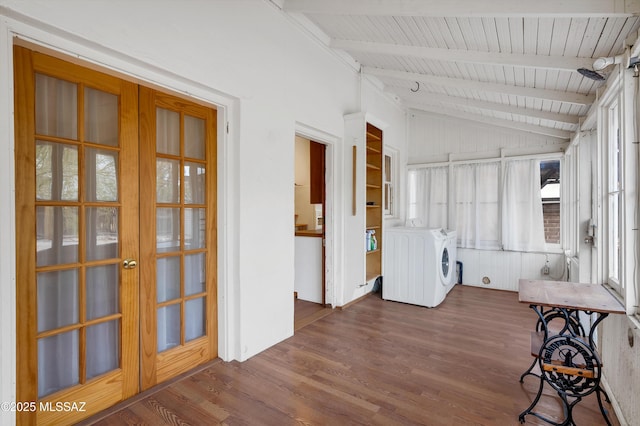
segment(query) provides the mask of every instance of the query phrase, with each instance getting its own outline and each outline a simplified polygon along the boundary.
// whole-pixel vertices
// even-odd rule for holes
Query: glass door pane
[[[156,246],[157,260],[156,296],[157,348],[158,353],[177,347],[206,334],[206,323],[205,252],[206,248],[204,227],[206,215],[205,200],[206,196],[205,121],[182,112],[156,107],[156,161]]]
[[[36,74],[35,96],[36,148],[35,162],[37,263],[37,321],[38,397],[43,397],[71,386],[80,384],[120,366],[120,317],[119,230],[120,216],[118,166],[119,151],[118,140],[118,96],[57,78]]]

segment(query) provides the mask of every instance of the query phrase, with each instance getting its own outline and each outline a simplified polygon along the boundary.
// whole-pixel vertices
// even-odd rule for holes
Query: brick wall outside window
[[[560,203],[544,203],[543,206],[544,228],[546,242],[549,243],[560,244]]]

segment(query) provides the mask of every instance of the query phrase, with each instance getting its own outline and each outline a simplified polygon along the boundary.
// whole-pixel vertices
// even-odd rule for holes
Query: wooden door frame
[[[35,73],[51,74],[58,78],[119,94],[120,151],[128,154],[119,156],[119,179],[123,177],[125,172],[138,165],[138,126],[137,113],[130,114],[132,106],[137,112],[137,85],[115,77],[15,45],[14,49],[15,89],[14,97],[15,123],[15,153],[14,164],[27,167],[15,167],[16,208],[16,233],[24,238],[16,238],[16,397],[17,401],[47,401],[53,404],[70,400],[83,401],[88,405],[85,415],[90,415],[138,392],[139,358],[138,335],[131,323],[138,321],[138,280],[135,271],[121,271],[120,293],[120,337],[126,332],[134,334],[129,340],[137,343],[125,346],[120,342],[120,368],[90,380],[91,386],[104,386],[107,391],[85,397],[79,384],[38,399],[37,379],[38,366],[37,354],[36,303],[37,299],[36,244],[33,226],[36,222],[35,159]],[[121,215],[119,223],[120,236],[127,235],[137,230],[139,218],[137,196],[137,182],[131,185],[124,185],[121,181],[119,186]],[[65,412],[39,411],[32,412],[19,412],[16,419],[21,423],[58,423]],[[137,257],[139,243],[122,237],[119,257]],[[81,357],[79,366],[81,379],[84,365]],[[77,203],[81,209],[82,198],[79,191]],[[77,234],[80,240],[78,249],[82,250],[82,234]],[[78,143],[83,144],[79,130]],[[78,121],[78,127],[82,129],[83,123]],[[83,293],[79,288],[79,302]],[[84,160],[78,158],[78,165]],[[135,220],[125,220],[128,216]],[[83,262],[81,256],[77,263]]]
[[[140,312],[141,354],[141,389],[145,390],[186,371],[179,368],[185,363],[195,366],[218,356],[218,349],[217,246],[217,124],[215,109],[199,105],[179,97],[140,85],[140,157],[139,176],[143,187],[145,182],[155,183],[156,175],[156,107],[160,106],[203,118],[206,124],[205,134],[206,156],[205,160],[208,167],[215,170],[205,173],[206,185],[206,204],[207,214],[205,236],[207,250],[205,263],[206,289],[206,342],[200,337],[184,344],[179,357],[171,354],[174,349],[158,354],[157,349],[156,276],[156,225],[153,219],[141,224],[140,229],[141,255],[140,270],[142,295]],[[156,209],[156,194],[155,190],[142,192],[140,196],[141,214]],[[164,360],[179,360],[180,362],[159,362]]]

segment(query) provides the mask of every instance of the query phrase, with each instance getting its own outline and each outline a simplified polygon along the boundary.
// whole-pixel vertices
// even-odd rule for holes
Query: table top
[[[626,312],[623,306],[603,285],[597,284],[590,284],[554,281],[519,279],[519,302],[536,305],[571,309],[594,312],[624,314]]]

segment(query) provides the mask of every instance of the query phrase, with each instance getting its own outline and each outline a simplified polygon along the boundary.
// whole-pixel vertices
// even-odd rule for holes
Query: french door
[[[69,424],[100,411],[147,388],[217,356],[216,303],[215,112],[209,108],[155,92],[132,83],[20,47],[15,47],[16,218],[17,368],[17,401],[33,401],[35,409],[17,414],[20,424]]]

